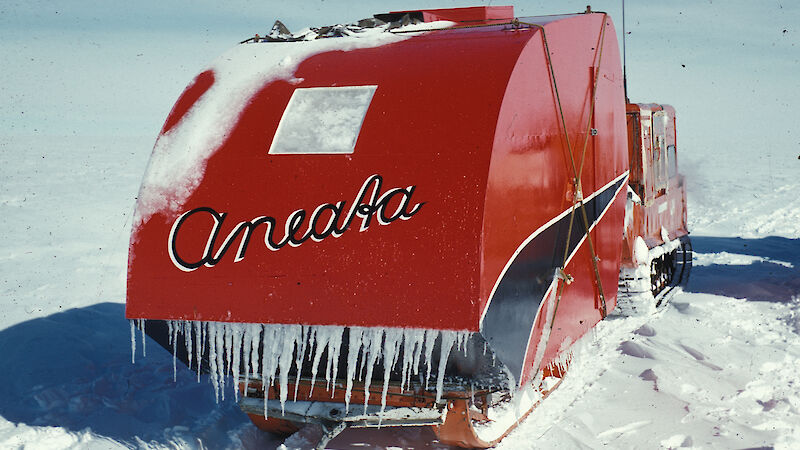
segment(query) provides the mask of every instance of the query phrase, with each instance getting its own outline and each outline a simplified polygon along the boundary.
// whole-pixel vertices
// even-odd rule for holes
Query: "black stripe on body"
[[[481,333],[491,346],[499,360],[507,366],[516,380],[520,380],[527,351],[529,338],[541,303],[555,276],[556,270],[563,262],[571,213],[571,208],[550,224],[539,230],[515,254],[496,286],[481,322]],[[584,203],[589,224],[592,229],[628,178],[623,175]],[[575,210],[567,258],[571,258],[586,235],[581,213],[579,209]]]

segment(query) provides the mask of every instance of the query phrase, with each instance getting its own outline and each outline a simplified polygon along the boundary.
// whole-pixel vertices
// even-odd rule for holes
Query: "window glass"
[[[653,168],[655,176],[654,182],[656,191],[662,191],[667,188],[668,180],[668,164],[666,152],[666,129],[667,117],[664,111],[658,111],[653,113],[653,119],[652,123],[653,129]]]
[[[269,154],[348,154],[353,152],[365,116],[377,86],[347,86],[337,87],[298,88],[294,92],[284,112],[269,150]]]
[[[675,145],[671,145],[667,147],[668,169],[668,175],[670,178],[674,177],[677,173],[676,149]]]

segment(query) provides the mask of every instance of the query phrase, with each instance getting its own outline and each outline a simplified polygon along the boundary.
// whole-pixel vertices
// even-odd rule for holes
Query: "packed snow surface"
[[[145,358],[139,341],[135,364],[131,364],[130,326],[124,318],[125,268],[133,205],[159,128],[185,84],[228,46],[255,32],[264,32],[274,18],[296,17],[290,28],[370,16],[376,5],[327,1],[312,5],[242,3],[236,15],[215,5],[126,4],[124,12],[105,7],[30,3],[10,4],[0,12],[0,55],[6,63],[0,77],[0,170],[0,294],[0,448],[154,448],[277,448],[285,443],[254,428],[229,394],[217,403],[210,375],[198,377],[149,340]],[[800,448],[800,185],[795,104],[800,104],[797,52],[800,14],[795,3],[677,1],[668,5],[628,3],[628,84],[631,100],[668,102],[678,109],[679,168],[687,175],[690,226],[696,258],[689,286],[665,307],[628,317],[612,315],[576,344],[570,370],[560,385],[499,448]],[[346,430],[328,448],[441,448],[430,429]],[[584,10],[586,1],[551,6],[546,2],[522,1],[515,3],[518,16]],[[619,2],[591,4],[596,10],[608,10],[621,30]],[[407,10],[407,1],[381,5],[380,10]],[[286,441],[287,449],[303,442],[300,436]],[[321,361],[318,377],[329,374]]]

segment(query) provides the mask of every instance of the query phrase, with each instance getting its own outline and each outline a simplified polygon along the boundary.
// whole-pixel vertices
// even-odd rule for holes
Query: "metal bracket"
[[[431,408],[387,406],[383,408],[379,405],[352,405],[351,411],[346,411],[343,404],[335,402],[305,401],[294,401],[286,402],[283,408],[278,401],[272,400],[268,402],[267,411],[269,417],[276,417],[299,423],[314,423],[327,426],[338,423],[345,423],[347,427],[362,428],[386,426],[408,426],[439,425],[443,423],[443,407]],[[239,401],[240,408],[247,414],[264,415],[264,398],[242,397]]]
[[[565,272],[563,268],[557,268],[556,271],[556,277],[561,280],[565,282],[567,285],[571,284],[574,280],[574,278],[569,274]]]
[[[326,423],[324,422],[320,424],[323,433],[318,442],[315,448],[318,450],[324,450],[329,442],[333,439],[339,434],[347,428],[347,424],[345,422],[331,423]]]

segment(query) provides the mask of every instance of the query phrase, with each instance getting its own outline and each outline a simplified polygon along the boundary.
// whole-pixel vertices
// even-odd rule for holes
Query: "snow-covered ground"
[[[0,326],[0,448],[274,448],[282,442],[253,428],[231,399],[217,405],[208,379],[198,384],[189,370],[179,370],[177,384],[172,381],[172,357],[154,344],[131,365],[129,329],[124,317],[125,263],[133,203],[158,129],[186,82],[224,49],[282,18],[292,28],[360,18],[382,10],[459,6],[454,1],[431,5],[421,1],[355,4],[329,1],[298,7],[244,3],[226,11],[212,3],[130,6],[115,11],[105,4],[44,2],[0,7],[0,94]],[[560,388],[499,446],[503,448],[695,448],[800,447],[800,162],[800,144],[793,105],[800,104],[800,28],[800,13],[796,4],[741,2],[733,4],[681,1],[669,6],[628,6],[628,74],[632,100],[671,102],[677,109],[681,168],[689,180],[689,212],[696,257],[690,285],[663,310],[631,317],[610,316],[576,346],[575,360]],[[349,430],[330,443],[330,448],[438,448],[429,429],[409,430]],[[584,10],[585,2],[566,2],[558,6],[533,1],[516,3],[517,15]],[[601,2],[593,8],[610,12],[621,30],[618,2]]]

